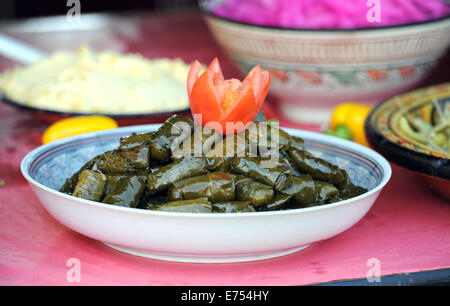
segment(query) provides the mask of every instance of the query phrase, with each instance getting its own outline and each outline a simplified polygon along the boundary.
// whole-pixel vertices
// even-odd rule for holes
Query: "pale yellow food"
[[[137,54],[120,54],[113,52],[105,52],[97,53],[84,46],[73,52],[57,52],[48,58],[26,67],[18,67],[5,72],[0,77],[0,91],[10,99],[29,106],[49,110],[67,112],[109,114],[133,114],[174,111],[189,108],[186,87],[186,82],[189,66],[180,59],[159,59],[149,60]]]

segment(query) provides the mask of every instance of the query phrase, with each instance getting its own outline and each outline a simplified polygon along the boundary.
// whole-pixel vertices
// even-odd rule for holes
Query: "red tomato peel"
[[[218,59],[215,58],[204,73],[198,76],[201,69],[201,65],[197,60],[193,63],[188,74],[187,85],[187,90],[192,114],[197,123],[201,125],[207,125],[214,129],[219,133],[226,135],[241,132],[253,121],[261,107],[268,93],[270,85],[270,74],[266,71],[262,71],[259,65],[255,66],[248,74],[242,82],[236,79],[225,80]]]

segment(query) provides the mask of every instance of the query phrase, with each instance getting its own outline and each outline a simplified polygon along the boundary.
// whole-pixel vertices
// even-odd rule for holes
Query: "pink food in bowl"
[[[224,18],[256,25],[289,28],[316,29],[346,29],[390,26],[414,23],[450,16],[450,6],[442,0],[276,0],[225,0],[221,1],[206,1],[206,6],[212,7],[212,13]]]

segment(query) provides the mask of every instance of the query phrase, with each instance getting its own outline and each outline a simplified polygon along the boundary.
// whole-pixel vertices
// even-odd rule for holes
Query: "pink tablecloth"
[[[287,256],[255,262],[226,264],[195,264],[168,262],[137,257],[119,252],[70,230],[57,222],[44,210],[19,171],[20,160],[31,150],[39,145],[40,135],[47,125],[28,114],[5,105],[0,106],[0,285],[169,285],[301,285],[364,278],[378,266],[382,278],[386,275],[450,268],[450,207],[448,203],[431,193],[418,176],[394,165],[392,179],[367,215],[353,227],[339,235],[324,241],[318,242],[303,250]],[[171,19],[155,16],[142,22],[143,43],[129,42],[129,49],[142,52],[146,56],[155,57],[163,55],[176,56],[180,52],[187,61],[198,58],[204,62],[217,55],[222,56],[225,73],[235,73],[235,68],[213,42],[201,20],[193,14]],[[73,282],[71,271],[74,260],[80,265],[79,282]],[[315,126],[304,126],[281,120],[284,126],[318,130]]]

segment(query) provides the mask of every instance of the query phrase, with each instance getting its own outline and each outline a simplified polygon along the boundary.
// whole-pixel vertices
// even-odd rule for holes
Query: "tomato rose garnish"
[[[219,133],[226,135],[240,132],[246,128],[254,119],[261,108],[269,90],[270,80],[269,72],[261,70],[259,64],[253,68],[242,82],[234,78],[225,80],[218,60],[216,57],[211,63],[204,73],[199,76],[201,65],[197,60],[193,63],[189,71],[187,81],[187,89],[190,106],[194,119],[198,124],[208,126],[214,129]]]

